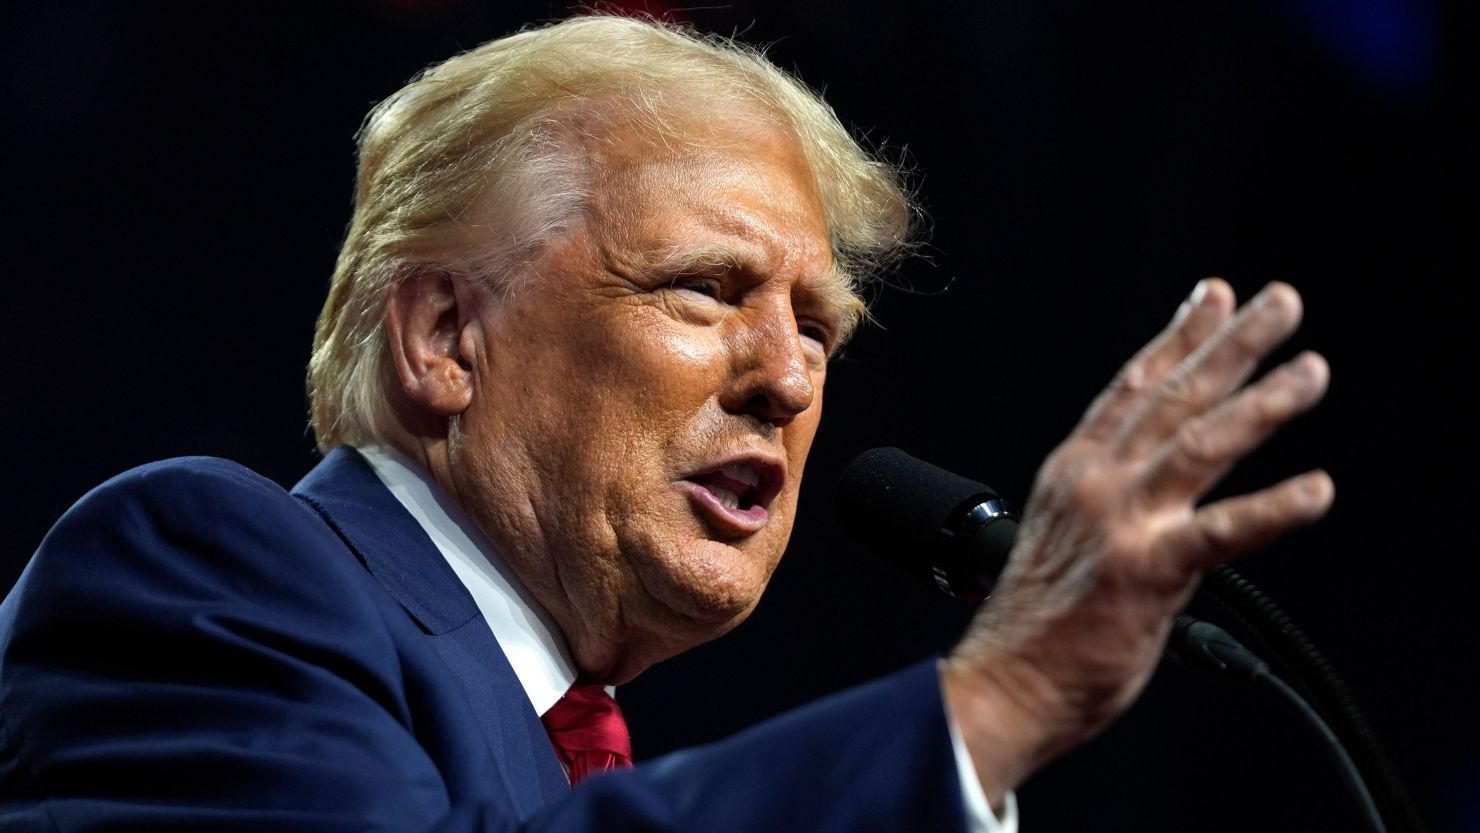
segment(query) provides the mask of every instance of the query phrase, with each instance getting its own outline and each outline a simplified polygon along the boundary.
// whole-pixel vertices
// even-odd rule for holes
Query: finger
[[[1216,404],[1246,381],[1260,360],[1288,337],[1298,326],[1303,312],[1299,294],[1288,284],[1276,282],[1268,285],[1213,337],[1205,341],[1164,378],[1159,387],[1140,402],[1138,410],[1127,419],[1119,438],[1121,456],[1133,459],[1149,455],[1185,422]]]
[[[1259,381],[1205,413],[1184,423],[1154,457],[1143,476],[1140,487],[1153,503],[1162,504],[1166,499],[1192,501],[1216,484],[1233,464],[1261,444],[1282,425],[1313,407],[1323,398],[1329,382],[1329,367],[1319,354],[1307,351],[1267,374]]]
[[[1171,323],[1128,362],[1088,409],[1077,430],[1080,435],[1093,439],[1114,436],[1148,393],[1156,388],[1173,369],[1216,332],[1227,319],[1234,306],[1234,293],[1227,283],[1217,278],[1209,278],[1199,282],[1189,297],[1179,308]]]
[[[1259,492],[1226,499],[1199,508],[1188,523],[1177,528],[1166,543],[1186,570],[1204,571],[1227,561],[1244,552],[1267,543],[1291,530],[1310,524],[1325,515],[1334,500],[1334,483],[1326,472],[1317,470],[1287,480]]]

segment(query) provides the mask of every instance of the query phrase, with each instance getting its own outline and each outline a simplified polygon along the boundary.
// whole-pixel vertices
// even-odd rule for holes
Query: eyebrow
[[[738,248],[729,244],[718,242],[695,247],[673,246],[651,253],[644,266],[656,274],[684,275],[703,275],[743,268],[748,259]],[[855,280],[834,260],[826,272],[806,277],[801,286],[818,302],[835,310],[838,314],[839,328],[834,353],[850,338],[859,323],[866,315],[867,306],[855,289]]]
[[[738,268],[746,259],[734,246],[721,243],[714,243],[699,247],[684,247],[675,245],[651,254],[645,266],[655,272],[678,274],[724,269]]]
[[[646,268],[661,274],[698,274],[725,270],[742,269],[749,260],[737,247],[723,243],[713,243],[697,247],[684,247],[676,245],[654,253],[646,262]],[[853,297],[851,278],[834,260],[827,271],[804,278],[803,286],[817,296],[842,308],[851,307],[851,302],[844,299]]]

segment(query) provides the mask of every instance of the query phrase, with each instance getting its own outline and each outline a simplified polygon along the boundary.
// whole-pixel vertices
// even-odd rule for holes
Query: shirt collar
[[[577,674],[560,630],[463,510],[444,493],[435,481],[406,456],[386,445],[357,446],[383,484],[419,524],[470,593],[517,676],[534,709],[542,715],[561,698],[576,680]]]

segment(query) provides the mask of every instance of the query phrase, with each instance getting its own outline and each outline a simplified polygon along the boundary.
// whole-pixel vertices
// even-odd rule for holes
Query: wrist
[[[1018,788],[1031,774],[1082,739],[1065,703],[1060,702],[1052,686],[1028,669],[1009,669],[1006,662],[988,665],[954,656],[940,664],[941,685],[946,708],[967,749],[987,799],[994,809],[1002,807],[1006,794]]]

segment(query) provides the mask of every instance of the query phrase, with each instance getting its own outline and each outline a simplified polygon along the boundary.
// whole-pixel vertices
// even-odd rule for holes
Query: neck
[[[610,685],[623,684],[669,653],[644,661],[623,646],[632,641],[621,637],[628,629],[615,609],[604,615],[595,614],[609,606],[581,603],[573,599],[569,587],[560,580],[554,557],[537,534],[516,534],[510,523],[500,523],[471,496],[476,495],[476,477],[467,472],[448,437],[415,435],[402,431],[381,439],[379,444],[393,450],[405,462],[430,478],[445,498],[451,501],[499,556],[528,594],[531,601],[547,614],[565,643],[581,681]],[[522,524],[532,530],[538,530],[538,524]]]

